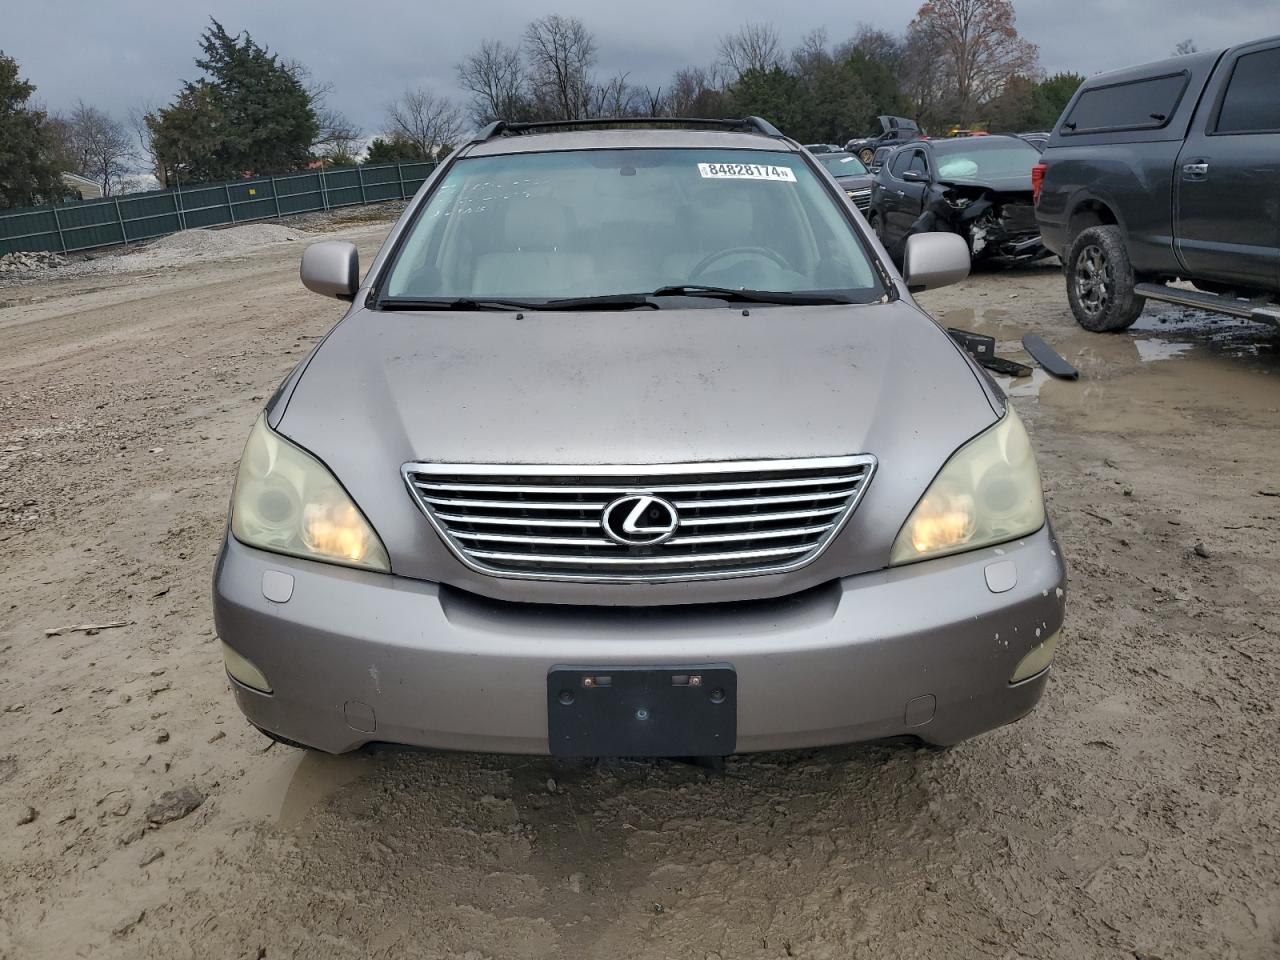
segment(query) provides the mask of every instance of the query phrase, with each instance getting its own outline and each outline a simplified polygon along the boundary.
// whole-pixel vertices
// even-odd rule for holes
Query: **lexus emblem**
[[[674,505],[662,498],[646,494],[630,494],[617,499],[605,507],[601,520],[601,526],[608,537],[618,543],[629,546],[653,546],[665,541],[674,535],[679,525],[679,517]]]

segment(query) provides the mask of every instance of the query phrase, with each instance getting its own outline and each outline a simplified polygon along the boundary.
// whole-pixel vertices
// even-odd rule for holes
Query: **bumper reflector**
[[[1010,679],[1009,683],[1017,683],[1030,678],[1040,673],[1049,667],[1053,660],[1059,635],[1056,632],[1032,648],[1019,663]]]
[[[226,670],[231,677],[245,686],[260,692],[270,694],[272,689],[264,674],[258,667],[238,653],[224,642],[222,646]]]

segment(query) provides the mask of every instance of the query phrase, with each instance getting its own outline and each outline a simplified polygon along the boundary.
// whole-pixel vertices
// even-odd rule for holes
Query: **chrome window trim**
[[[470,571],[503,579],[585,583],[674,583],[786,574],[803,568],[816,561],[843,530],[872,482],[878,465],[877,457],[869,454],[763,460],[632,464],[509,464],[505,463],[467,464],[414,461],[404,463],[401,468],[402,479],[411,498],[453,555]],[[414,483],[413,475],[464,476],[582,476],[606,478],[611,476],[708,474],[784,470],[847,468],[863,469],[861,482],[829,529],[799,558],[764,567],[664,574],[649,572],[630,574],[572,574],[517,571],[493,567],[475,560],[437,517]],[[625,493],[647,493],[647,489],[627,487]]]

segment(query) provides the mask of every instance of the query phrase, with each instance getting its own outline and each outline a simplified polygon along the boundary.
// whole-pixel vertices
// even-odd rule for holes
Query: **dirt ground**
[[[1019,380],[1012,391],[1037,444],[1050,509],[1072,571],[1067,624],[1052,682],[1039,709],[1020,723],[943,752],[880,744],[733,759],[722,777],[667,762],[555,763],[550,760],[398,751],[329,758],[272,745],[241,720],[227,688],[209,611],[211,572],[240,446],[266,396],[344,309],[302,291],[296,278],[301,243],[281,243],[228,259],[121,275],[75,277],[0,290],[0,958],[723,958],[1256,958],[1280,956],[1280,615],[1280,339],[1254,326],[1149,310],[1136,331],[1094,336],[1074,327],[1055,268],[981,274],[922,300],[944,322],[996,335],[1016,360],[1021,332],[1038,330],[1083,371],[1080,381]],[[341,225],[368,263],[387,224]],[[152,806],[166,791],[193,786],[186,804]]]

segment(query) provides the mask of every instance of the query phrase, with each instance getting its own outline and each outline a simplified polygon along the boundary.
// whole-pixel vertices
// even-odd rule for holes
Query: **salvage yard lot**
[[[296,278],[301,242],[277,242],[222,259],[94,273],[0,289],[0,884],[0,957],[724,957],[1272,957],[1280,953],[1280,649],[1280,442],[1280,337],[1245,323],[1207,324],[1153,308],[1128,335],[1087,335],[1071,322],[1057,268],[982,273],[921,301],[943,323],[997,336],[1008,356],[1024,331],[1039,332],[1082,371],[1080,382],[1017,381],[1012,392],[1037,446],[1048,502],[1071,572],[1068,619],[1053,677],[1041,707],[1022,722],[944,752],[881,744],[735,758],[722,778],[668,762],[574,763],[391,750],[334,758],[274,746],[244,723],[228,692],[210,616],[210,578],[236,462],[251,422],[277,383],[341,315],[343,305],[305,294]],[[355,241],[368,264],[389,223],[348,225],[327,236]]]

